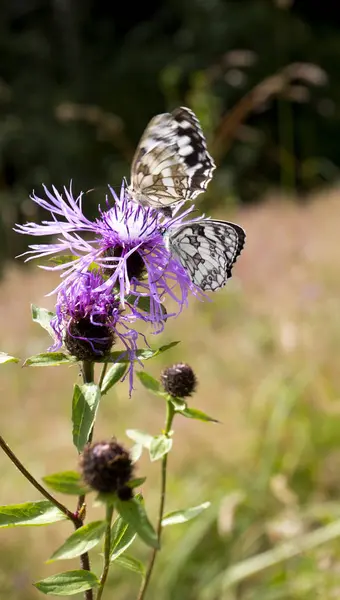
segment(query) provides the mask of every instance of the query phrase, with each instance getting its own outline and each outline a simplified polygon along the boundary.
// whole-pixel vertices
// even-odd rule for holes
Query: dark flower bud
[[[107,355],[110,351],[115,341],[114,330],[106,325],[101,323],[95,324],[91,321],[89,317],[84,317],[79,319],[72,319],[69,324],[65,334],[64,343],[68,351],[80,361],[88,360],[92,361]]]
[[[109,442],[99,442],[85,446],[81,460],[81,465],[82,475],[85,483],[95,490],[108,493],[116,493],[121,500],[126,500],[131,499],[133,495],[132,491],[127,484],[133,476],[133,465],[129,453],[119,444],[113,440]]]
[[[189,365],[183,363],[179,363],[164,369],[161,374],[161,382],[166,392],[175,397],[184,398],[191,395],[195,391],[197,383],[196,377],[192,369]]]

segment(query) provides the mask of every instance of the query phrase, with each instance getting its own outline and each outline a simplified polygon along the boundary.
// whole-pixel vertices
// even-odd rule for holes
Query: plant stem
[[[72,521],[76,528],[80,525],[78,516],[73,513],[49,493],[33,476],[24,466],[7,444],[2,436],[0,436],[0,446],[9,458],[26,479],[48,500],[52,503]]]
[[[157,531],[159,546],[160,547],[162,531],[162,523],[164,512],[166,493],[167,467],[168,459],[168,453],[163,456],[161,466],[161,491],[159,509],[157,527]],[[152,552],[144,581],[142,583],[137,600],[144,600],[153,570],[158,550],[155,548]],[[164,433],[168,438],[171,429],[175,411],[172,403],[168,400],[167,405],[166,424],[165,426]]]
[[[104,562],[103,571],[101,577],[96,600],[101,600],[108,574],[110,565],[110,559],[111,537],[111,525],[113,513],[113,505],[108,504],[106,510],[106,524],[107,524],[105,536],[104,551]]]
[[[84,385],[85,384],[94,382],[94,363],[90,361],[82,361],[82,371]],[[80,523],[76,529],[82,526],[84,522],[86,514],[85,495],[81,495],[78,497],[77,508],[77,513],[78,519]],[[88,551],[80,556],[80,561],[82,569],[85,570],[90,571],[90,563]],[[84,591],[84,596],[85,600],[93,600],[93,593],[92,589]],[[89,435],[89,442],[91,442],[93,433],[93,427]]]

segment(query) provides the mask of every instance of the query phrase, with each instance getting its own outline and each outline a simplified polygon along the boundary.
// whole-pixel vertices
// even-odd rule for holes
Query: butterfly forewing
[[[206,142],[198,120],[192,111],[182,106],[171,113],[158,115],[152,119],[143,134],[137,149],[132,163],[130,192],[136,201],[159,208],[171,205],[184,200],[193,200],[206,189],[212,175],[215,165],[207,150]]]
[[[203,291],[215,291],[225,285],[227,281],[232,275],[232,268],[244,246],[245,240],[245,232],[240,226],[226,221],[216,221],[208,219],[181,226],[169,235],[169,248],[172,254],[176,256],[189,274],[192,282]]]

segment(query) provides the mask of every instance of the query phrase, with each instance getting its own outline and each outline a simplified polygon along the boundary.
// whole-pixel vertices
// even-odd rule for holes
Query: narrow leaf
[[[142,577],[144,580],[145,576],[146,572],[145,573],[145,568],[142,562],[135,558],[129,555],[124,555],[116,559],[116,563],[120,565],[122,567],[136,573]]]
[[[159,545],[157,535],[147,516],[144,506],[135,498],[127,501],[116,500],[116,507],[122,518],[125,522],[129,524],[132,528],[146,544],[154,548],[159,548]]]
[[[170,525],[179,524],[184,523],[196,517],[200,514],[205,510],[210,507],[211,503],[209,502],[205,502],[200,505],[186,509],[176,511],[169,513],[163,518],[162,523],[163,527]]]
[[[123,378],[126,372],[128,367],[128,363],[116,363],[111,367],[105,376],[103,382],[101,390],[102,394],[106,394],[111,388]]]
[[[81,386],[75,385],[72,406],[73,438],[74,444],[80,453],[83,449],[88,440],[95,419],[101,396],[100,388],[95,383],[89,383]]]
[[[139,379],[145,388],[148,390],[156,393],[160,391],[160,383],[154,378],[151,375],[144,371],[136,372]]]
[[[115,521],[112,527],[111,532],[111,537],[110,560],[112,561],[116,560],[121,554],[123,554],[136,538],[136,534],[133,528],[123,521],[122,517],[118,517]]]
[[[205,413],[197,409],[193,408],[186,408],[183,410],[178,410],[177,412],[188,418],[189,418],[206,422],[212,422],[219,423],[219,421],[209,416]]]
[[[98,544],[102,537],[105,531],[106,525],[105,521],[94,521],[82,526],[69,536],[66,540],[53,554],[47,563],[62,559],[71,559],[79,556],[90,550]]]
[[[2,352],[0,352],[0,364],[4,364],[13,362],[15,363],[19,362],[19,359],[15,357],[11,356],[6,353]]]
[[[150,313],[150,298],[148,297],[139,297],[132,294],[129,294],[125,299],[126,302],[134,306],[140,310]],[[165,306],[164,307],[161,303],[159,306],[162,312],[164,318],[165,316],[166,318],[167,312]]]
[[[146,477],[141,477],[139,478],[131,479],[126,485],[132,489],[139,487],[146,481]]]
[[[46,330],[53,339],[55,339],[55,334],[52,327],[50,323],[55,315],[54,313],[44,308],[40,308],[32,304],[31,307],[32,320]]]
[[[95,588],[100,584],[96,576],[93,572],[84,570],[76,570],[74,571],[68,571],[51,576],[35,583],[34,585],[38,590],[47,595],[64,596],[68,596],[83,592],[89,589]]]
[[[62,364],[68,364],[76,362],[76,359],[70,355],[60,352],[48,352],[32,356],[25,361],[23,366],[25,367],[29,366],[34,367],[39,367],[58,366]]]
[[[139,430],[132,429],[128,429],[127,431],[126,429],[126,435],[135,442],[145,448],[149,449],[151,443],[153,439],[154,438],[150,435],[145,433]]]
[[[156,461],[160,459],[171,450],[173,439],[163,434],[153,437],[149,449],[150,457],[151,461]]]
[[[156,356],[162,353],[175,346],[180,342],[174,341],[155,350],[151,349],[139,349],[136,351],[136,355],[139,360],[147,360]],[[121,352],[117,351],[109,354],[109,355],[102,358],[98,358],[95,362],[102,363],[109,363],[111,362],[116,363],[120,363],[129,362],[129,357],[127,352]]]
[[[180,412],[187,408],[187,405],[185,401],[181,398],[174,397],[167,394],[167,400],[170,401],[173,405],[176,411]]]
[[[67,518],[63,513],[50,502],[46,500],[34,502],[29,502],[22,504],[2,506],[0,508],[0,527],[27,526],[45,525],[57,522]]]
[[[75,495],[80,495],[84,494],[88,491],[86,487],[83,483],[80,474],[75,471],[67,471],[63,472],[57,473],[43,477],[43,481],[52,489],[60,493]]]

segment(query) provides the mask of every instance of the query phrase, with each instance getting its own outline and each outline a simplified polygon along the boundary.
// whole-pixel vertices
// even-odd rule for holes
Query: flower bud
[[[175,397],[184,398],[191,395],[195,391],[197,383],[196,377],[192,369],[189,365],[183,363],[179,363],[164,369],[161,374],[161,382],[166,392]]]
[[[94,443],[85,447],[81,458],[81,465],[82,475],[85,483],[95,490],[106,493],[116,493],[121,500],[128,500],[132,498],[133,494],[131,488],[127,485],[133,474],[133,465],[129,453],[119,444],[114,440]]]

